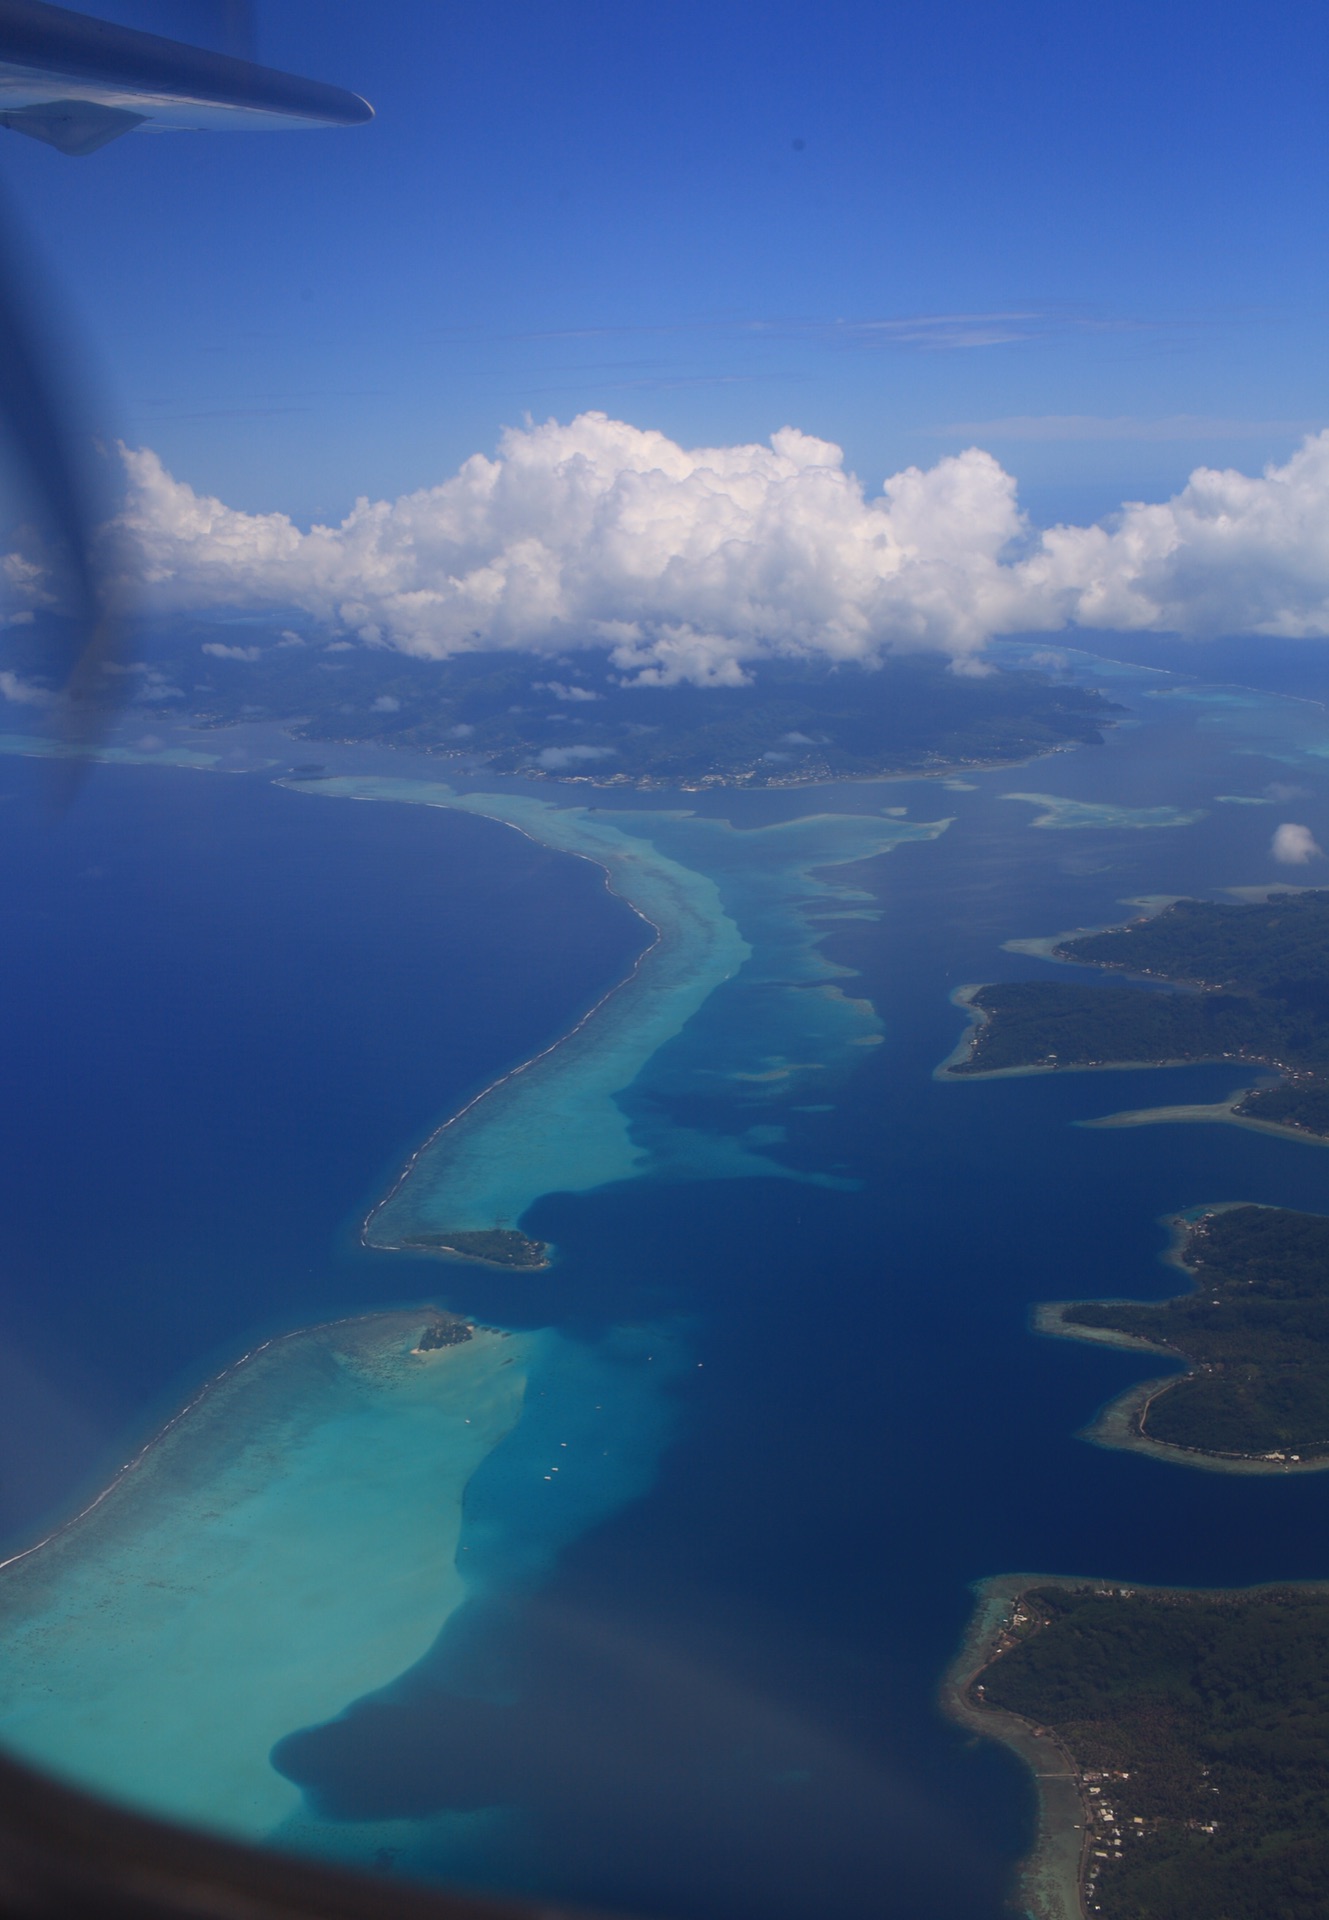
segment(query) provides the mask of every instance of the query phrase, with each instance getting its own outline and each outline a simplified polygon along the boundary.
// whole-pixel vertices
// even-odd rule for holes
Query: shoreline
[[[1049,1061],[961,1072],[963,1064],[972,1060],[983,1029],[994,1016],[974,1003],[974,997],[993,981],[960,986],[949,995],[952,1003],[964,1009],[970,1021],[956,1045],[933,1072],[933,1080],[1006,1078],[1060,1072],[1135,1071],[1224,1064],[1263,1068],[1285,1080],[1299,1071],[1276,1059],[1228,1053],[1205,1057],[1073,1062]],[[1112,973],[1143,984],[1160,984],[1180,993],[1213,991],[1214,983],[1130,968],[1118,961],[1084,960],[1059,950],[1068,942],[1106,932],[1120,932],[1194,896],[1161,894],[1125,897],[1120,904],[1144,909],[1134,920],[1090,928],[1077,928],[1046,936],[1014,937],[1003,942],[1001,949],[1058,965]],[[1089,1127],[1140,1125],[1168,1121],[1221,1122],[1243,1126],[1272,1135],[1329,1146],[1329,1135],[1317,1135],[1308,1129],[1238,1113],[1235,1105],[1258,1088],[1249,1084],[1237,1090],[1228,1101],[1133,1110],[1071,1124]],[[1264,903],[1276,892],[1309,893],[1309,887],[1273,883],[1263,887],[1228,887],[1217,891]]]
[[[1236,1103],[1256,1089],[1243,1086],[1230,1100],[1208,1104],[1178,1105],[1128,1110],[1093,1118],[1074,1121],[1072,1125],[1094,1129],[1107,1129],[1160,1124],[1228,1124],[1275,1137],[1317,1147],[1329,1146],[1329,1136],[1316,1134],[1306,1129],[1241,1113],[1236,1110]],[[1218,1064],[1214,1062],[1145,1063],[1143,1064],[1194,1065]]]
[[[448,1246],[429,1247],[398,1242],[389,1243],[375,1241],[371,1250],[399,1252],[470,1265],[476,1265],[507,1273],[533,1273],[550,1271],[554,1263],[551,1258],[543,1258],[539,1262],[523,1265],[487,1258],[478,1254],[460,1252]],[[371,1244],[362,1240],[362,1244]]]
[[[939,1703],[948,1718],[976,1734],[1004,1746],[1028,1767],[1035,1780],[1037,1819],[1034,1844],[1020,1862],[1012,1900],[1026,1920],[1086,1920],[1085,1878],[1091,1847],[1090,1806],[1074,1756],[1057,1735],[1008,1710],[977,1705],[970,1695],[981,1674],[1000,1656],[1022,1596],[1038,1588],[1097,1592],[1106,1596],[1150,1594],[1181,1598],[1246,1599],[1279,1592],[1329,1593],[1329,1580],[1274,1581],[1229,1588],[1181,1587],[1090,1576],[1020,1573],[989,1576],[971,1584],[976,1603],[960,1646],[943,1679]]]
[[[970,1072],[958,1071],[960,1064],[972,1058],[978,1036],[993,1017],[987,1010],[975,1005],[973,997],[993,982],[979,982],[957,987],[949,996],[951,1003],[965,1010],[969,1023],[953,1050],[932,1072],[933,1081],[985,1081],[1041,1075],[1127,1071],[1218,1065],[1223,1064],[1225,1056],[1196,1059],[1135,1060],[1076,1063],[1042,1062],[995,1068],[980,1068]],[[1269,1123],[1249,1122],[1282,1132],[1292,1132]],[[1072,1124],[1091,1126],[1106,1124],[1101,1121],[1085,1121]],[[1250,1089],[1242,1089],[1237,1098]]]
[[[948,996],[950,1003],[965,1012],[967,1024],[950,1053],[933,1070],[932,1077],[934,1081],[974,1077],[957,1075],[953,1070],[959,1062],[971,1058],[976,1037],[991,1017],[986,1011],[973,1004],[973,998],[986,983],[979,982],[957,986]]]
[[[974,1583],[975,1606],[958,1651],[944,1675],[939,1700],[945,1716],[974,1734],[1008,1748],[1033,1776],[1037,1801],[1034,1843],[1020,1861],[1010,1901],[1027,1920],[1084,1920],[1082,1889],[1089,1839],[1087,1812],[1075,1759],[1056,1736],[1009,1710],[979,1706],[971,1697],[974,1684],[997,1656],[1021,1595],[1034,1586],[1093,1584],[1068,1578],[1018,1574],[992,1576]]]
[[[467,1596],[475,1553],[462,1550],[467,1491],[477,1470],[520,1420],[530,1371],[543,1351],[541,1333],[514,1337],[483,1324],[433,1351],[421,1343],[441,1314],[434,1306],[345,1317],[263,1342],[211,1380],[95,1502],[8,1563],[0,1594],[8,1655],[0,1681],[0,1716],[6,1745],[28,1762],[125,1805],[253,1841],[274,1835],[300,1807],[300,1790],[270,1759],[277,1743],[299,1728],[323,1723],[412,1668]]]
[[[408,1317],[401,1309],[385,1308],[306,1325],[267,1337],[212,1375],[165,1420],[90,1500],[30,1545],[0,1559],[0,1574],[58,1541],[91,1516],[124,1483],[195,1410],[238,1373],[278,1346],[319,1333],[329,1333],[337,1328],[361,1325],[383,1319]],[[425,1315],[438,1309],[423,1308]]]
[[[1087,1304],[1081,1299],[1037,1303],[1030,1314],[1031,1331],[1046,1337],[1080,1341],[1130,1351],[1162,1355],[1181,1362],[1183,1371],[1133,1384],[1101,1407],[1078,1437],[1104,1449],[1134,1452],[1172,1465],[1212,1472],[1242,1475],[1276,1475],[1329,1471],[1329,1453],[1306,1459],[1273,1459],[1252,1455],[1184,1447],[1155,1439],[1142,1430],[1152,1404],[1161,1394],[1198,1371],[1179,1351],[1142,1336],[1111,1328],[1081,1327],[1064,1321],[1067,1307]],[[1173,1220],[1173,1243],[1162,1257],[1192,1278],[1178,1256],[1189,1229],[1182,1215]],[[1231,1202],[1202,1209],[1207,1214],[1248,1203]],[[1137,1301],[1120,1302],[1098,1298],[1092,1304],[1141,1304]]]
[[[557,850],[599,868],[607,892],[620,901],[650,930],[651,938],[637,954],[629,971],[611,985],[574,1023],[543,1048],[504,1071],[433,1129],[407,1159],[390,1185],[371,1206],[359,1225],[359,1244],[372,1251],[428,1253],[428,1249],[408,1247],[399,1242],[372,1239],[372,1223],[400,1193],[423,1158],[445,1133],[462,1121],[493,1094],[545,1060],[582,1032],[600,1011],[635,981],[663,939],[663,929],[613,884],[612,869],[589,853],[563,848]],[[503,1263],[457,1254],[442,1248],[433,1251],[433,1257],[478,1264],[504,1271],[546,1272],[554,1262],[547,1258],[536,1267],[514,1269]],[[548,846],[525,828],[513,822],[499,819],[496,824],[507,827],[537,846]],[[272,783],[300,793],[318,785],[317,781],[302,782],[284,779]]]
[[[410,744],[371,735],[313,736],[295,732],[299,718],[239,716],[212,721],[199,714],[175,716],[176,732],[206,737],[262,726],[312,753],[322,748],[371,751],[425,762],[463,777],[562,788],[589,788],[597,794],[704,794],[716,792],[792,792],[818,787],[891,783],[944,782],[978,774],[1021,771],[1057,756],[1104,746],[1107,741],[1070,738],[1047,745],[1032,745],[1013,757],[982,757],[860,772],[825,769],[784,778],[718,774],[685,779],[558,773],[536,766],[500,770],[460,748]],[[221,755],[177,745],[147,753],[109,741],[93,747],[57,740],[46,734],[0,733],[0,756],[83,759],[111,764],[156,765],[200,772],[265,773],[283,763],[276,758],[240,768],[220,765]],[[1121,726],[1124,708],[1101,717],[1103,733]],[[302,776],[292,770],[272,780],[274,785],[296,784]],[[198,759],[171,757],[196,751]]]
[[[459,795],[443,785],[339,777],[288,786],[317,797],[387,801],[452,808],[513,826],[529,841],[591,860],[606,887],[632,907],[651,942],[580,1016],[440,1116],[365,1197],[360,1244],[385,1250],[411,1246],[418,1232],[470,1234],[524,1221],[537,1198],[660,1173],[829,1179],[786,1166],[746,1131],[714,1138],[662,1113],[643,1118],[623,1099],[661,1047],[674,1041],[715,991],[736,980],[753,955],[740,916],[775,943],[787,1014],[801,1048],[780,1063],[789,1072],[852,1064],[849,1050],[867,1025],[881,1025],[868,1003],[842,990],[845,970],[820,954],[822,906],[859,910],[861,893],[837,869],[905,842],[934,839],[950,822],[813,812],[755,829],[752,844],[726,821],[684,813],[626,815],[621,810],[478,792]],[[747,1071],[770,1060],[750,1045],[741,1029],[704,1072]]]
[[[1066,739],[1044,747],[1034,746],[1014,758],[980,758],[861,772],[824,770],[756,781],[753,775],[699,775],[689,780],[625,775],[600,778],[591,773],[561,774],[536,766],[506,770],[484,762],[476,766],[464,748],[403,746],[371,736],[312,736],[295,733],[290,725],[273,721],[287,739],[312,750],[321,747],[363,748],[451,763],[470,760],[473,764],[457,769],[467,777],[527,782],[558,787],[588,787],[600,793],[634,793],[787,792],[819,786],[945,780],[977,773],[1018,771],[1059,755],[1105,745],[1105,740]],[[221,733],[247,724],[240,718],[209,727],[187,724],[188,732]],[[1119,726],[1125,709],[1102,716],[1103,731]]]
[[[1245,1060],[1227,1054],[1202,1057],[1076,1062],[1038,1062],[961,1072],[961,1064],[972,1059],[979,1035],[994,1016],[974,1002],[974,997],[994,982],[978,982],[956,987],[949,996],[951,1003],[965,1011],[969,1023],[950,1053],[932,1070],[933,1081],[984,1081],[1040,1075],[1146,1071],[1215,1066],[1256,1066],[1281,1075],[1291,1071],[1275,1060]],[[1329,1136],[1235,1112],[1235,1104],[1256,1088],[1250,1085],[1238,1089],[1229,1100],[1208,1105],[1191,1105],[1125,1110],[1116,1114],[1071,1122],[1076,1126],[1095,1128],[1150,1124],[1168,1121],[1223,1122],[1314,1145],[1329,1146]],[[1019,944],[1018,951],[1032,951],[1033,942]],[[1140,974],[1126,976],[1143,980],[1151,976]],[[1007,947],[1017,951],[1017,943],[1007,942]],[[1179,991],[1191,990],[1182,982]]]
[[[1140,908],[1140,912],[1127,921],[1116,920],[1090,926],[1079,926],[1046,936],[1013,937],[1001,943],[1001,950],[1046,960],[1057,965],[1099,971],[1108,970],[1105,963],[1077,959],[1058,950],[1069,942],[1105,933],[1120,931],[1126,926],[1153,919],[1168,907],[1193,896],[1169,894],[1122,896],[1118,905]],[[1164,978],[1146,973],[1132,974],[1126,969],[1115,967],[1129,978],[1147,980]]]

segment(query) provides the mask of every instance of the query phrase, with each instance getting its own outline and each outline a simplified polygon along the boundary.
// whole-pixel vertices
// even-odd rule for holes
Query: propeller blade
[[[0,426],[35,521],[52,545],[58,564],[60,597],[70,620],[68,644],[54,642],[49,671],[63,694],[56,712],[62,738],[72,753],[57,765],[63,798],[67,803],[86,769],[86,753],[104,737],[120,703],[125,677],[104,670],[119,663],[123,622],[109,575],[109,530],[115,509],[106,458],[81,393],[86,386],[86,357],[54,346],[68,331],[33,290],[39,283],[31,252],[9,208],[0,199]]]

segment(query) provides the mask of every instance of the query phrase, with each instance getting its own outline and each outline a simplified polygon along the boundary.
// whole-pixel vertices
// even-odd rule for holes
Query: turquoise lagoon
[[[600,1342],[570,1341],[551,1328],[522,1334],[478,1327],[470,1341],[419,1352],[427,1314],[379,1313],[283,1336],[263,1344],[208,1385],[83,1514],[0,1569],[0,1625],[6,1652],[0,1675],[0,1721],[6,1746],[55,1772],[147,1809],[254,1839],[273,1834],[299,1811],[301,1793],[267,1762],[273,1745],[294,1729],[330,1718],[415,1665],[459,1606],[497,1587],[510,1596],[536,1581],[564,1543],[649,1484],[671,1417],[662,1395],[681,1360],[669,1329],[628,1329]]]
[[[366,1225],[372,1244],[391,1247],[421,1229],[479,1229],[518,1219],[545,1192],[578,1192],[646,1174],[694,1179],[793,1173],[763,1150],[780,1140],[758,1121],[744,1135],[698,1134],[643,1112],[632,1119],[618,1100],[650,1070],[666,1081],[737,1081],[753,1092],[813,1085],[844,1071],[855,1048],[876,1043],[881,1023],[870,1003],[844,993],[845,973],[818,949],[819,923],[828,916],[872,914],[870,895],[833,875],[835,868],[939,835],[949,821],[913,822],[891,814],[815,815],[739,831],[725,821],[680,812],[627,812],[488,793],[457,793],[443,783],[345,776],[292,786],[323,797],[455,808],[501,821],[548,846],[602,865],[609,883],[652,928],[654,937],[631,974],[567,1035],[496,1082],[430,1137]]]
[[[150,1809],[248,1836],[269,1832],[298,1805],[299,1792],[265,1763],[268,1750],[290,1728],[335,1714],[358,1694],[385,1684],[421,1656],[463,1594],[459,1544],[464,1489],[480,1463],[518,1422],[539,1336],[490,1333],[433,1353],[413,1353],[424,1318],[386,1315],[303,1332],[266,1344],[210,1385],[80,1518],[7,1564],[0,1585],[0,1625],[6,1650],[0,1681],[0,1714],[7,1746],[63,1775]]]
[[[1329,1489],[1198,1475],[1086,1446],[1074,1436],[1140,1373],[1131,1355],[1029,1337],[1032,1301],[1170,1291],[1161,1216],[1224,1196],[1329,1210],[1327,1156],[1236,1126],[1087,1127],[1108,1105],[1206,1117],[1232,1085],[1231,1067],[1145,1074],[1106,1098],[1101,1075],[934,1081],[961,1023],[947,996],[959,982],[1039,973],[1055,929],[1110,924],[1145,899],[1273,885],[1272,825],[1290,816],[1329,844],[1328,716],[1313,704],[1192,685],[1067,651],[1065,671],[1106,684],[1131,710],[1106,747],[939,783],[865,783],[817,792],[701,795],[692,803],[507,784],[335,749],[329,779],[217,783],[106,767],[98,781],[147,780],[268,795],[262,827],[329,861],[370,822],[378,858],[435,814],[526,856],[531,842],[595,866],[643,923],[637,963],[534,1046],[512,1049],[346,1185],[343,1291],[289,1338],[290,1298],[247,1299],[254,1355],[206,1390],[88,1514],[0,1574],[0,1737],[17,1750],[133,1802],[327,1856],[688,1920],[996,1920],[1030,1821],[1027,1781],[999,1754],[970,1747],[936,1715],[935,1688],[966,1621],[971,1580],[1023,1566],[1183,1585],[1322,1576]],[[484,1227],[503,1219],[555,1243],[549,1270],[516,1275],[386,1251],[419,1228]],[[496,1328],[426,1361],[413,1347],[429,1296]],[[516,901],[502,928],[539,973],[541,927]],[[332,983],[318,1034],[357,1009]],[[1213,804],[1243,790],[1289,810]]]
[[[556,1332],[479,1330],[469,1343],[418,1353],[421,1313],[370,1315],[269,1340],[209,1384],[82,1515],[0,1567],[0,1616],[9,1653],[0,1668],[0,1735],[11,1749],[114,1798],[244,1835],[322,1844],[297,1814],[301,1794],[268,1759],[281,1737],[337,1714],[412,1668],[462,1603],[528,1589],[567,1542],[648,1486],[675,1421],[669,1390],[688,1360],[682,1324],[622,1326],[593,1341]],[[804,817],[742,830],[685,812],[621,812],[383,776],[283,782],[301,795],[458,809],[500,822],[550,848],[594,862],[651,931],[633,971],[547,1048],[506,1072],[431,1135],[365,1223],[366,1244],[389,1248],[420,1227],[469,1228],[519,1220],[538,1198],[633,1179],[797,1178],[835,1189],[843,1177],[781,1164],[782,1128],[760,1117],[774,1095],[831,1089],[880,1037],[882,1020],[817,945],[827,923],[874,917],[871,896],[835,869],[943,833],[948,821],[908,821],[904,810]],[[654,1082],[736,1092],[751,1118],[736,1134],[676,1126],[649,1105]],[[217,758],[183,751],[167,764],[211,771]]]

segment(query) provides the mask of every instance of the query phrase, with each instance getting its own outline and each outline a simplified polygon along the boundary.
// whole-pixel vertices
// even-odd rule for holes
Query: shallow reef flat
[[[658,1116],[631,1118],[620,1100],[645,1074],[696,1090],[736,1082],[752,1096],[849,1066],[881,1032],[875,1010],[840,986],[846,973],[819,953],[820,914],[860,908],[861,892],[821,871],[937,836],[949,822],[916,822],[887,814],[814,815],[745,830],[691,813],[600,809],[524,796],[457,792],[443,783],[349,776],[285,784],[317,796],[457,808],[507,823],[544,845],[594,861],[650,928],[651,938],[631,974],[543,1053],[511,1070],[436,1131],[365,1225],[369,1244],[398,1248],[433,1232],[482,1231],[516,1220],[542,1195],[651,1174],[693,1178],[792,1175],[763,1148],[774,1142],[760,1125],[737,1134],[688,1132]],[[708,1006],[725,989],[723,1018]]]
[[[1249,1085],[1236,1090],[1230,1100],[1200,1104],[1184,1104],[1125,1110],[1074,1122],[1078,1127],[1107,1130],[1165,1124],[1211,1124],[1230,1125],[1279,1138],[1319,1147],[1329,1146],[1329,1136],[1310,1132],[1303,1128],[1255,1117],[1241,1109],[1240,1103],[1254,1091]],[[1158,1062],[1140,1062],[1140,1066],[1154,1066]]]
[[[346,780],[319,783],[317,793],[455,807],[504,821],[544,845],[594,860],[605,869],[610,884],[647,923],[652,937],[632,973],[548,1050],[501,1079],[433,1136],[413,1159],[402,1182],[372,1216],[366,1234],[371,1244],[390,1248],[429,1230],[485,1230],[502,1221],[517,1221],[536,1198],[551,1191],[581,1191],[640,1172],[645,1158],[613,1096],[632,1084],[651,1057],[684,1027],[711,992],[736,972],[751,953],[707,875],[689,869],[601,815],[515,796],[461,795],[424,783]]]
[[[210,772],[224,770],[224,756],[220,753],[177,744],[154,749],[141,749],[118,743],[93,746],[36,735],[0,733],[0,754],[31,758],[87,760],[109,765],[158,766]],[[244,763],[243,771],[254,771],[256,766],[276,766],[276,760]]]
[[[1098,829],[1102,830],[1125,829],[1141,830],[1184,827],[1195,824],[1205,817],[1203,810],[1179,809],[1169,805],[1140,808],[1111,803],[1100,803],[1035,792],[1009,792],[999,797],[1033,805],[1040,810],[1029,824],[1036,828],[1059,830]]]
[[[520,1419],[529,1368],[544,1337],[483,1330],[438,1352],[412,1353],[431,1314],[384,1313],[273,1339],[218,1378],[131,1464],[83,1516],[0,1570],[0,1628],[8,1654],[0,1670],[0,1737],[9,1750],[119,1800],[249,1837],[267,1834],[299,1806],[300,1792],[268,1763],[273,1743],[293,1729],[328,1718],[418,1661],[467,1591],[457,1565],[463,1494],[477,1468]]]

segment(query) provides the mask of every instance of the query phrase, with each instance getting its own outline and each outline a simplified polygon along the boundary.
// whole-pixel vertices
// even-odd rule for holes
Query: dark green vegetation
[[[1320,1136],[1329,1136],[1329,1077],[1303,1072],[1289,1074],[1284,1084],[1250,1090],[1237,1102],[1234,1111],[1244,1116]]]
[[[1048,1586],[1021,1594],[1014,1627],[970,1694],[974,1706],[1004,1708],[1058,1734],[1077,1770],[1090,1819],[1086,1905],[1106,1920],[1323,1920],[1329,1909],[1329,1595],[1298,1589],[1231,1594],[1167,1594]]]
[[[1196,1061],[1225,1057],[1269,1058],[1267,1050],[1249,1051],[1260,1016],[1243,997],[1225,993],[1177,993],[1116,991],[1058,981],[1022,981],[985,986],[972,996],[972,1004],[987,1017],[976,1032],[969,1058],[950,1069],[959,1075],[1028,1066],[1091,1066],[1135,1062]]]
[[[1241,1206],[1202,1217],[1189,1231],[1181,1258],[1196,1280],[1194,1291],[1160,1303],[1084,1302],[1063,1309],[1065,1325],[1112,1329],[1145,1338],[1182,1355],[1196,1369],[1153,1397],[1142,1416],[1141,1431],[1164,1444],[1227,1454],[1294,1454],[1304,1458],[1329,1453],[1329,1218],[1283,1209]]]
[[[473,1338],[474,1325],[456,1316],[444,1314],[425,1328],[419,1340],[417,1350],[422,1352],[442,1349],[462,1344]]]
[[[1309,890],[1302,892],[1276,892],[1257,904],[1223,904],[1191,899],[1180,899],[1149,919],[1064,941],[1055,951],[1066,958],[1252,995],[1329,1022],[1329,965],[1324,948],[1329,926],[1329,890]],[[1329,1027],[1326,1023],[1320,1038],[1329,1059]]]
[[[623,687],[598,666],[556,668],[539,661],[492,655],[430,664],[431,681],[391,715],[324,711],[297,729],[305,739],[365,738],[476,756],[494,770],[601,784],[745,784],[765,786],[1017,759],[1071,742],[1096,743],[1113,710],[1095,693],[1050,685],[1031,674],[1001,674],[966,681],[933,662],[899,661],[873,673],[851,668],[836,674],[781,667],[766,668],[751,688]],[[380,677],[386,664],[378,655],[371,664]]]
[[[1182,899],[1151,919],[1063,942],[1054,950],[1059,958],[1166,980],[1191,991],[1108,990],[1060,981],[1026,981],[982,987],[972,1003],[987,1017],[975,1036],[970,1058],[951,1069],[959,1074],[1030,1065],[1087,1066],[1140,1061],[1196,1061],[1227,1057],[1290,1069],[1286,1084],[1254,1090],[1239,1103],[1238,1112],[1317,1134],[1329,1134],[1329,890],[1295,894],[1277,894],[1255,905],[1225,905]]]
[[[215,727],[264,719],[280,721],[298,738],[313,741],[373,741],[446,755],[501,771],[606,784],[787,784],[827,778],[1019,760],[1062,745],[1099,742],[1102,728],[1121,710],[1093,690],[1057,685],[1033,672],[1001,671],[982,677],[955,676],[934,658],[898,659],[873,672],[850,666],[837,671],[776,663],[761,666],[751,687],[624,686],[600,650],[575,651],[557,661],[531,655],[476,653],[436,662],[277,625],[179,620],[136,636],[132,650],[145,669],[115,679],[139,713]],[[0,665],[40,679],[51,643],[36,624],[5,633]]]
[[[426,1232],[406,1236],[400,1244],[406,1250],[429,1252],[508,1268],[539,1269],[547,1265],[548,1245],[543,1241],[532,1239],[511,1228],[472,1231]]]

